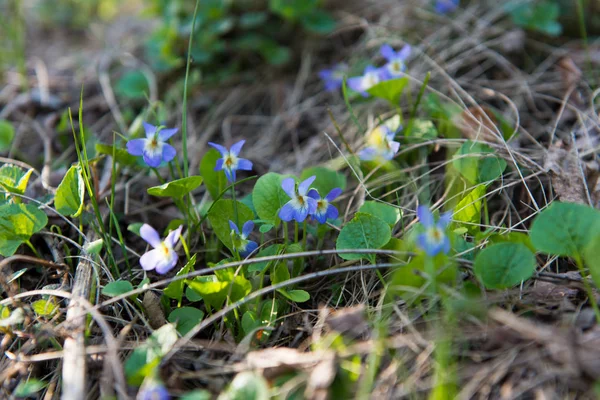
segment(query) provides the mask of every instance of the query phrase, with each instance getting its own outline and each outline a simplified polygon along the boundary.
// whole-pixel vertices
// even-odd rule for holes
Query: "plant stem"
[[[235,182],[233,182],[231,188],[232,198],[233,200],[234,214],[236,226],[238,226],[238,229],[241,229],[239,222],[238,210],[237,205],[235,189]]]
[[[580,272],[585,289],[594,312],[597,322],[600,322],[600,310],[592,289],[588,281],[585,277],[586,273],[583,262],[580,256],[576,254],[575,260],[578,268]]]

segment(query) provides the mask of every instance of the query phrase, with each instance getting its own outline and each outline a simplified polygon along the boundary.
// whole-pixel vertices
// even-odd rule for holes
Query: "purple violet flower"
[[[435,12],[439,14],[447,14],[456,10],[458,7],[460,0],[437,0],[435,4]]]
[[[452,212],[447,212],[441,215],[437,223],[436,223],[433,215],[429,208],[424,205],[420,205],[417,210],[417,215],[422,225],[425,229],[424,233],[418,235],[417,240],[417,244],[428,256],[432,257],[441,252],[447,254],[450,249],[450,241],[445,232],[452,218]]]
[[[162,161],[169,162],[176,156],[176,148],[165,142],[178,131],[178,128],[167,129],[159,127],[143,122],[144,130],[145,128],[146,138],[138,139],[134,139],[127,142],[127,150],[131,155],[138,156],[142,156],[145,163],[149,166],[155,168],[159,166]]]
[[[385,72],[385,79],[392,79],[397,78],[402,76],[406,68],[405,62],[410,55],[411,51],[411,45],[406,45],[400,50],[396,52],[392,47],[387,44],[383,44],[380,50],[381,55],[387,60],[387,64],[382,68]]]
[[[282,181],[282,187],[285,192],[291,199],[279,210],[279,218],[283,221],[288,221],[295,220],[298,222],[303,222],[308,215],[312,215],[315,211],[317,207],[317,201],[307,195],[311,184],[313,183],[317,176],[311,176],[296,186],[296,181],[292,178],[287,178]]]
[[[151,383],[143,385],[136,397],[136,400],[169,400],[171,398],[167,389],[163,384],[153,378]]]
[[[241,235],[237,225],[233,221],[229,220],[229,225],[232,230],[231,235],[234,248],[238,251],[240,256],[244,258],[256,250],[258,246],[256,242],[247,239],[249,235],[252,231],[254,227],[253,221],[248,221],[243,225]]]
[[[243,170],[247,171],[252,170],[253,165],[251,161],[238,157],[241,150],[246,140],[241,140],[231,146],[230,150],[216,143],[210,142],[208,144],[220,152],[222,158],[217,160],[215,171],[223,170],[225,173],[228,180],[232,183],[236,181],[236,170]]]
[[[358,155],[361,160],[368,161],[379,159],[390,160],[394,158],[400,147],[400,143],[394,140],[396,133],[387,126],[385,125],[380,125],[371,131],[367,136],[367,147],[360,151]]]
[[[334,91],[340,88],[342,85],[344,77],[347,73],[348,67],[346,64],[340,63],[329,69],[324,69],[319,72],[319,76],[323,82],[327,91]]]
[[[158,274],[165,274],[177,264],[178,256],[174,249],[175,246],[179,240],[183,226],[180,226],[168,234],[164,241],[161,241],[158,232],[148,224],[143,224],[140,230],[140,236],[154,248],[144,254],[140,259],[140,263],[143,269],[147,271],[155,269]]]
[[[331,204],[330,203],[342,193],[342,189],[338,188],[334,188],[324,197],[326,198],[321,198],[317,190],[316,189],[312,189],[308,192],[308,196],[314,199],[317,204],[315,212],[312,215],[312,217],[322,224],[326,223],[327,219],[334,219],[338,217],[339,213],[336,207]]]
[[[347,81],[348,86],[353,90],[358,92],[364,97],[368,97],[369,95],[366,91],[380,82],[384,80],[386,76],[385,71],[370,65],[365,68],[363,76],[349,78]]]

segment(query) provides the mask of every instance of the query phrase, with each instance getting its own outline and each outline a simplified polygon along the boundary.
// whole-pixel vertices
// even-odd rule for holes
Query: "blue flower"
[[[222,158],[217,160],[215,171],[224,170],[227,178],[232,183],[236,181],[236,170],[243,170],[247,171],[252,170],[253,165],[251,161],[238,157],[241,150],[246,140],[242,140],[232,145],[230,150],[229,150],[223,146],[210,142],[208,144],[220,152]]]
[[[145,163],[149,166],[155,168],[159,166],[162,161],[169,162],[175,157],[176,151],[174,147],[165,142],[179,130],[176,128],[168,129],[162,128],[143,122],[146,135],[146,139],[134,139],[127,142],[127,150],[131,155],[138,156],[142,156]]]
[[[411,45],[406,45],[400,50],[396,52],[390,45],[384,44],[380,50],[381,55],[387,60],[387,64],[381,68],[384,70],[386,79],[393,79],[402,76],[406,68],[405,64],[406,60],[410,55],[411,51]]]
[[[319,223],[323,224],[329,219],[334,219],[338,217],[338,212],[337,208],[330,203],[342,193],[342,189],[338,188],[334,188],[324,197],[326,198],[321,198],[317,190],[316,189],[312,189],[308,192],[308,196],[314,199],[317,204],[316,209],[312,215],[312,217],[318,221]]]
[[[256,242],[247,239],[254,227],[253,221],[248,221],[243,225],[241,235],[237,225],[233,221],[229,220],[229,225],[232,230],[231,235],[234,248],[238,251],[240,256],[245,258],[255,250],[256,250],[258,246]]]
[[[140,236],[154,248],[146,253],[140,259],[140,264],[144,270],[156,270],[157,273],[164,274],[171,270],[177,264],[178,256],[174,249],[175,246],[179,240],[183,226],[180,226],[176,229],[170,232],[163,242],[160,237],[157,231],[148,224],[144,224],[140,229]]]
[[[368,161],[379,159],[390,160],[394,158],[400,147],[400,143],[393,140],[395,138],[396,132],[392,130],[386,125],[380,125],[371,131],[367,136],[367,147],[359,152],[359,157],[361,160]]]
[[[170,396],[168,391],[164,385],[158,381],[154,379],[148,384],[146,384],[141,388],[136,397],[136,400],[169,400]]]
[[[344,77],[348,69],[347,65],[342,63],[336,65],[330,69],[324,69],[319,72],[319,76],[323,82],[327,91],[334,91],[340,88],[342,84]]]
[[[291,199],[279,210],[279,218],[283,221],[288,221],[295,220],[298,222],[303,222],[309,214],[312,215],[315,211],[317,207],[317,201],[307,195],[310,186],[316,178],[316,176],[312,176],[307,179],[296,186],[296,181],[292,178],[287,178],[282,181],[282,187],[285,192]]]
[[[435,12],[439,14],[447,14],[456,10],[459,4],[460,0],[437,0],[435,4]]]
[[[385,80],[386,76],[385,71],[380,68],[377,68],[373,66],[367,66],[364,71],[364,73],[362,76],[349,78],[347,81],[348,87],[355,91],[359,92],[363,97],[368,97],[369,95],[366,91],[380,82]]]
[[[417,244],[428,256],[432,257],[441,252],[448,253],[450,249],[450,241],[445,232],[451,220],[452,212],[447,212],[441,215],[437,223],[435,222],[434,217],[430,210],[427,206],[420,205],[417,210],[417,215],[422,225],[425,229],[424,233],[418,235],[417,240]]]

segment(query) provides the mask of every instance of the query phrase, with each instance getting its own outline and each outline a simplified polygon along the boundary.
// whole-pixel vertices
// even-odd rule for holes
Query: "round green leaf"
[[[175,180],[159,186],[152,187],[147,189],[148,194],[159,197],[181,198],[187,194],[194,190],[202,184],[203,180],[202,176],[191,176],[189,177]]]
[[[236,223],[236,217],[233,200],[225,200],[223,199],[216,202],[211,209],[208,215],[208,219],[212,227],[214,232],[222,243],[231,250],[233,251],[233,244],[231,238],[231,229],[229,225],[230,220]],[[241,229],[244,223],[254,218],[254,215],[251,209],[237,200],[237,215],[238,217],[237,226]]]
[[[282,206],[290,200],[289,196],[284,192],[281,186],[281,183],[285,176],[272,172],[264,175],[258,179],[252,193],[252,199],[259,218],[268,221],[272,221],[276,227],[279,223],[278,212]]]
[[[359,211],[363,213],[371,215],[378,218],[382,220],[392,227],[400,220],[402,214],[400,209],[384,203],[375,201],[367,201],[360,207]]]
[[[373,96],[384,99],[388,101],[395,106],[399,104],[400,97],[403,91],[408,84],[408,78],[404,77],[384,81],[377,84],[366,91]]]
[[[332,170],[321,166],[307,168],[301,172],[300,180],[302,181],[312,176],[316,176],[316,179],[313,184],[312,187],[316,189],[323,198],[334,188],[339,188],[345,191],[346,185],[346,178],[344,174]]]
[[[335,29],[336,23],[335,19],[327,12],[323,10],[316,9],[309,14],[302,17],[301,22],[304,28],[309,31],[314,33],[321,34],[325,34],[329,33]]]
[[[281,290],[277,290],[288,299],[297,303],[307,302],[310,298],[310,294],[307,292],[303,290],[292,290],[286,291],[288,290],[279,289]]]
[[[536,267],[536,260],[534,254],[524,245],[520,243],[500,243],[488,247],[479,253],[475,260],[474,267],[474,271],[476,275],[488,289],[502,289],[512,287],[529,278],[534,274]]]
[[[469,183],[474,184],[489,182],[499,178],[505,170],[507,165],[505,160],[495,155],[492,148],[482,143],[466,141],[453,156],[452,164]]]
[[[48,221],[46,214],[35,206],[31,204],[20,204],[8,203],[0,206],[0,255],[7,257],[12,256],[20,245],[29,240],[31,236],[45,227]]]
[[[546,209],[539,213],[532,225],[530,232],[531,241],[537,250],[548,254],[560,256],[579,257],[592,239],[600,232],[600,211],[581,204],[554,202]]]
[[[29,180],[32,173],[33,173],[33,169],[26,171],[21,168],[14,165],[8,164],[4,164],[0,169],[0,186],[8,192],[22,195],[24,194]]]
[[[368,214],[359,212],[355,214],[354,218],[343,227],[338,237],[336,244],[337,250],[358,249],[378,249],[384,246],[391,238],[391,231],[389,225],[380,219]],[[373,254],[357,253],[344,253],[339,256],[347,260],[354,260],[364,258],[374,260]]]
[[[149,92],[149,86],[145,75],[140,71],[128,71],[122,75],[115,85],[115,92],[121,96],[132,99],[141,99],[145,98],[145,94]]]
[[[30,397],[34,395],[39,391],[48,385],[44,382],[34,378],[32,378],[25,382],[21,381],[15,389],[13,393],[14,396],[20,398]]]
[[[118,296],[129,292],[134,290],[133,285],[128,281],[117,281],[107,284],[102,290],[102,294],[107,296],[112,297]]]
[[[174,310],[169,314],[168,321],[172,323],[177,323],[177,330],[182,336],[188,333],[192,329],[201,321],[204,316],[204,312],[203,311],[193,307],[182,307]]]
[[[10,147],[15,135],[15,130],[11,123],[5,120],[0,120],[0,152],[7,151]]]
[[[54,202],[56,208],[59,213],[66,216],[78,217],[83,212],[85,188],[81,168],[75,165],[70,167],[57,189]]]

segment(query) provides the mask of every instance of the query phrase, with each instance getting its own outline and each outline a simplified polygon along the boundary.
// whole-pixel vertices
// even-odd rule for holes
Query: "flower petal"
[[[311,216],[320,223],[322,224],[326,223],[327,219],[326,213],[316,213]]]
[[[253,241],[248,241],[244,250],[242,251],[240,251],[240,256],[245,258],[246,257],[256,250],[258,247],[257,243]]]
[[[310,188],[310,185],[315,181],[316,177],[316,176],[313,175],[305,180],[299,184],[298,189],[298,194],[302,196],[306,196],[307,193]]]
[[[325,198],[328,202],[330,202],[337,198],[343,192],[341,188],[334,188],[329,192]]]
[[[388,61],[390,61],[397,57],[396,53],[390,45],[386,44],[385,44],[381,46],[380,51],[381,55]]]
[[[397,53],[397,58],[398,58],[404,61],[405,60],[410,56],[412,50],[411,46],[407,44],[398,52]]]
[[[316,212],[317,208],[318,205],[316,200],[309,197],[304,197],[304,199],[307,204],[307,206],[305,207],[307,210],[308,214],[313,214]]]
[[[143,224],[140,229],[140,236],[148,243],[154,248],[160,246],[162,242],[158,233],[153,227],[148,224]]]
[[[430,244],[427,239],[427,236],[424,232],[423,234],[419,234],[416,239],[417,244],[419,248],[420,248],[424,251],[429,255],[430,255],[431,248]]]
[[[367,147],[359,152],[359,158],[364,161],[370,161],[376,158],[377,154],[377,150],[372,147]]]
[[[442,251],[446,254],[450,251],[451,247],[450,239],[446,236],[445,235],[442,245]]]
[[[295,180],[292,178],[287,178],[283,180],[281,184],[282,188],[287,195],[292,198],[296,198],[295,185]]]
[[[254,228],[254,222],[251,220],[250,220],[245,223],[244,224],[242,228],[242,235],[244,239],[247,238]]]
[[[183,229],[183,225],[180,225],[178,228],[170,232],[165,239],[165,243],[172,248],[174,248],[178,241],[179,241],[182,229]]]
[[[421,223],[425,228],[429,228],[434,226],[434,219],[433,215],[428,207],[424,205],[420,205],[417,210],[417,216],[419,219]]]
[[[173,268],[177,263],[178,259],[178,255],[172,250],[170,250],[168,256],[162,258],[157,264],[155,269],[157,273],[161,274],[165,274]]]
[[[364,89],[363,86],[363,78],[364,77],[361,76],[357,77],[352,77],[347,79],[347,86],[353,90],[362,93]]]
[[[150,138],[154,136],[156,132],[156,129],[157,127],[148,123],[144,121],[143,124],[143,125],[145,132],[147,138]]]
[[[159,131],[159,139],[164,142],[166,141],[178,132],[178,128],[172,128],[168,129],[163,129]]]
[[[438,225],[439,228],[444,229],[449,225],[452,219],[452,215],[453,215],[452,211],[447,211],[449,212],[446,212],[441,215],[437,225]]]
[[[128,141],[126,145],[128,153],[135,156],[142,156],[143,154],[147,139],[135,139]]]
[[[298,222],[303,222],[309,214],[310,213],[308,208],[307,207],[303,207],[299,209],[296,209],[295,212],[294,219]]]
[[[320,200],[321,198],[321,197],[316,189],[312,188],[313,189],[310,189],[307,195],[309,197],[316,200]]]
[[[236,232],[235,233],[239,235],[240,234],[239,229],[235,223],[233,221],[229,220],[229,225],[232,230]]]
[[[245,142],[245,140],[240,140],[240,141],[232,145],[230,149],[230,153],[236,156],[238,156]]]
[[[164,254],[161,249],[154,249],[141,256],[140,260],[140,264],[145,271],[146,271],[155,269],[157,265],[161,262]]]
[[[376,67],[371,65],[369,65],[365,67],[364,72],[365,75],[370,72],[373,72],[378,71],[379,68]]]
[[[151,167],[155,168],[159,166],[161,164],[162,160],[162,153],[151,153],[146,151],[143,155],[143,159],[146,164]]]
[[[252,170],[253,164],[252,162],[246,159],[240,158],[238,160],[237,169],[240,170],[248,171]]]
[[[330,204],[327,209],[326,216],[327,219],[336,219],[339,215],[339,213],[336,207]]]
[[[215,168],[214,170],[216,171],[223,170],[223,165],[224,161],[221,157],[220,159],[217,159]]]
[[[296,211],[290,201],[283,206],[282,207],[279,212],[278,215],[281,220],[286,222],[290,221],[295,218],[294,217]]]
[[[175,158],[176,154],[176,149],[172,146],[169,144],[164,143],[166,144],[163,144],[163,150],[162,155],[163,161],[168,162],[169,162]]]
[[[220,152],[223,157],[225,157],[229,152],[226,148],[218,144],[212,142],[208,142],[208,144]]]

